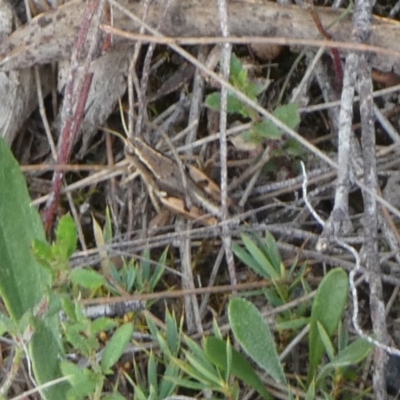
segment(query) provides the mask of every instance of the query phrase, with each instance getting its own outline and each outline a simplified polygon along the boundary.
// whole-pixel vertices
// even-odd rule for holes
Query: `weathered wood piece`
[[[0,45],[0,69],[4,71],[61,60],[69,57],[80,21],[84,4],[83,0],[73,0],[55,10],[39,15],[29,24],[17,30],[4,42]],[[251,3],[244,1],[230,1],[229,6],[229,28],[231,35],[240,36],[252,35],[257,36],[314,39],[319,35],[309,13],[297,6],[280,6],[274,3]],[[182,36],[220,36],[217,6],[215,0],[176,0],[172,10],[163,21],[162,33],[171,37]],[[400,53],[400,36],[399,23],[386,19],[374,18],[373,27],[372,44]],[[396,54],[371,54],[371,63],[374,68],[387,71],[392,70],[400,75],[400,57]],[[351,35],[351,14],[343,20],[330,28],[329,32],[336,41],[347,41]],[[164,0],[153,0],[145,22],[156,28],[163,13]],[[138,32],[138,26],[115,9],[114,18],[114,26],[132,32]],[[328,26],[341,12],[322,7],[316,9],[324,26]],[[122,0],[120,2],[133,13],[140,16],[142,12],[141,2]],[[115,37],[115,44],[125,39]]]

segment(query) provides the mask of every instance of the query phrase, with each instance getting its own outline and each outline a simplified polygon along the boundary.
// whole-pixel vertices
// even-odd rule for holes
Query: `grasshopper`
[[[177,162],[154,149],[144,141],[136,137],[132,140],[125,140],[125,153],[128,160],[138,170],[149,189],[149,193],[153,203],[158,211],[159,209],[157,199],[165,206],[173,211],[193,219],[201,218],[202,214],[201,209],[205,210],[214,216],[204,220],[207,225],[214,224],[218,221],[216,218],[221,218],[221,211],[218,204],[219,196],[219,187],[196,167],[189,165],[182,171]]]

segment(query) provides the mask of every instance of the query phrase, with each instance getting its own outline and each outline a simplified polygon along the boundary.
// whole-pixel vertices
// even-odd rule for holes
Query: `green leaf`
[[[374,346],[365,340],[360,338],[353,342],[348,346],[338,353],[335,358],[330,363],[335,367],[342,367],[356,364],[363,360],[367,356]]]
[[[78,239],[77,230],[73,218],[69,215],[65,215],[59,221],[56,233],[56,242],[60,250],[60,254],[67,260],[69,259],[76,249]]]
[[[100,318],[96,318],[93,322],[92,320],[91,327],[92,331],[95,335],[103,331],[108,331],[116,327],[117,323],[114,319],[106,317],[102,317]]]
[[[51,265],[53,258],[53,254],[51,245],[47,242],[34,239],[33,242],[32,247],[33,253],[35,257],[36,260],[51,273],[53,272]]]
[[[298,105],[295,103],[290,103],[292,104],[283,105],[276,108],[273,113],[274,116],[290,128],[295,130],[300,123],[300,117],[298,109]]]
[[[170,396],[174,393],[176,388],[176,384],[172,381],[178,378],[180,374],[180,370],[178,366],[174,363],[169,363],[167,365],[160,384],[159,394],[159,398],[164,399]]]
[[[267,253],[276,271],[280,271],[280,268],[282,264],[282,261],[278,246],[277,245],[275,239],[272,234],[268,231],[266,231],[265,236],[265,240],[267,249]]]
[[[334,356],[335,351],[332,343],[326,331],[320,322],[318,320],[317,325],[319,334],[325,348],[325,350],[330,360],[332,360]]]
[[[267,278],[271,278],[277,281],[280,277],[279,273],[279,269],[276,271],[273,264],[270,261],[268,257],[254,241],[246,234],[242,234],[241,237],[246,248],[250,254],[260,267],[260,271],[263,271],[263,276]]]
[[[279,330],[297,330],[302,328],[307,325],[310,321],[310,319],[305,317],[301,318],[298,318],[285,321],[277,321],[276,325],[276,329]]]
[[[300,121],[300,117],[297,104],[293,103],[292,104],[284,105],[278,107],[274,110],[273,115],[279,120],[290,128],[295,129],[299,125]],[[253,128],[263,137],[273,139],[278,139],[282,137],[282,133],[281,129],[277,127],[274,123],[267,119],[262,122],[258,124]]]
[[[244,249],[236,243],[233,243],[232,248],[233,253],[245,264],[251,268],[255,272],[259,275],[264,278],[270,278],[270,277],[252,256]]]
[[[268,120],[264,120],[253,124],[251,130],[252,134],[251,141],[260,141],[266,138],[274,140],[281,139],[284,133],[274,124]]]
[[[286,383],[286,378],[277,354],[275,344],[268,325],[264,320],[262,316],[253,304],[241,298],[234,298],[229,305],[229,318],[234,335],[246,353],[262,368],[267,372],[278,382],[284,384]]]
[[[131,339],[133,332],[133,324],[129,323],[125,324],[118,328],[110,340],[107,344],[104,350],[102,355],[101,366],[104,373],[109,373],[112,366],[116,363],[123,353]]]
[[[12,319],[17,322],[27,310],[32,309],[41,299],[45,290],[45,286],[50,284],[50,275],[38,265],[31,251],[32,242],[35,238],[45,242],[45,235],[40,217],[36,209],[30,205],[30,199],[24,178],[17,163],[3,138],[0,138],[0,187],[4,189],[0,193],[0,260],[0,294]]]
[[[249,115],[242,103],[234,96],[229,94],[228,97],[227,112],[231,114],[234,113],[239,113],[246,117]],[[206,97],[206,106],[216,111],[220,111],[221,97],[220,93],[216,92],[211,94]]]
[[[154,355],[151,351],[150,354],[148,361],[147,369],[148,385],[153,388],[154,388],[155,392],[158,392],[157,368],[157,363],[155,359]]]
[[[61,369],[64,376],[69,376],[69,382],[71,383],[72,387],[65,398],[69,398],[82,399],[89,397],[93,394],[97,386],[101,381],[99,383],[99,377],[86,368],[79,368],[76,364],[66,361],[61,361]]]
[[[315,398],[315,381],[313,380],[309,385],[306,396],[306,399],[304,400],[314,400]]]
[[[332,361],[323,367],[318,375],[317,381],[320,382],[324,380],[327,375],[329,375],[332,370],[336,369],[350,366],[355,365],[363,360],[369,353],[373,349],[373,345],[364,340],[360,338],[355,341],[348,346],[336,355]]]
[[[230,63],[230,74],[231,80],[233,80],[237,79],[240,73],[243,69],[243,66],[239,58],[233,53],[232,52]]]
[[[101,400],[126,400],[126,397],[121,395],[120,393],[116,392],[115,393],[109,394],[106,395],[101,397]]]
[[[101,287],[106,284],[106,280],[104,276],[95,271],[87,269],[74,269],[71,273],[71,279],[74,284],[79,285],[87,289],[91,290],[95,290]]]
[[[51,283],[51,274],[38,264],[31,249],[34,238],[45,243],[45,235],[41,220],[36,208],[30,205],[30,198],[23,175],[7,144],[4,139],[0,137],[0,202],[0,295],[13,322],[17,324],[26,312],[33,312],[35,306],[39,304]],[[45,315],[42,321],[33,322],[37,328],[29,345],[30,354],[36,381],[40,385],[58,378],[62,375],[58,365],[59,358],[63,353],[60,336],[58,317]],[[65,399],[67,384],[61,384],[45,390],[42,395],[47,399]],[[43,354],[47,356],[43,361]]]
[[[332,337],[342,317],[347,300],[348,294],[348,278],[346,273],[342,268],[337,268],[330,271],[324,278],[320,284],[315,298],[313,302],[311,317],[309,339],[309,360],[310,364],[308,377],[310,383],[314,376],[324,353],[325,347],[318,330],[318,322],[322,325],[327,333],[328,337]]]
[[[165,319],[166,323],[167,343],[172,355],[176,356],[178,353],[180,346],[180,341],[181,336],[178,330],[178,328],[175,313],[171,314],[169,310],[167,309],[166,315]]]
[[[266,390],[264,384],[261,380],[248,361],[239,352],[232,348],[231,373],[239,379],[256,390],[264,399],[271,400],[272,398]],[[209,337],[205,339],[205,350],[208,358],[219,368],[226,370],[227,368],[227,361],[226,342],[215,337]]]

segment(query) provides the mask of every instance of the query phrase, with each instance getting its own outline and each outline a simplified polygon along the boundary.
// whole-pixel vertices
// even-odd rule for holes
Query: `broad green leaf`
[[[273,377],[279,383],[286,384],[286,379],[281,364],[278,357],[274,340],[272,336],[268,325],[264,320],[262,316],[253,304],[241,298],[234,298],[229,305],[229,318],[234,335],[244,350],[256,363]]]
[[[133,324],[129,323],[123,325],[117,329],[110,340],[107,344],[104,350],[102,355],[101,366],[104,373],[109,373],[111,368],[118,360],[122,355],[127,346],[131,339],[133,332]]]
[[[45,235],[40,217],[36,209],[30,205],[30,199],[24,178],[17,163],[3,138],[0,138],[0,185],[2,189],[0,193],[0,257],[1,261],[0,268],[0,294],[12,319],[17,322],[27,310],[31,309],[39,303],[45,291],[45,286],[50,284],[50,276],[36,261],[31,250],[34,238],[45,242]]]
[[[74,284],[79,285],[87,289],[91,290],[95,290],[101,287],[106,284],[106,280],[104,276],[95,271],[87,269],[74,269],[71,273],[71,279]]]
[[[266,390],[264,384],[250,364],[244,356],[234,349],[232,347],[232,356],[231,373],[238,378],[253,388],[265,399],[271,400],[272,398]],[[205,339],[205,349],[207,356],[218,368],[227,369],[226,360],[227,360],[226,347],[226,341],[213,337],[209,337]]]
[[[318,322],[322,325],[327,333],[328,337],[332,337],[342,317],[347,300],[348,294],[348,278],[346,273],[342,268],[337,268],[330,271],[324,278],[320,284],[316,295],[313,302],[310,324],[309,343],[309,359],[310,363],[308,379],[310,383],[313,378],[322,359],[325,348],[318,330]]]
[[[24,314],[29,311],[33,313],[35,306],[39,304],[51,283],[51,275],[36,260],[31,249],[32,244],[35,239],[45,243],[45,235],[41,219],[35,207],[30,205],[30,198],[23,175],[7,144],[4,139],[0,137],[0,202],[0,295],[12,320],[17,324]],[[34,322],[36,330],[29,345],[30,354],[36,381],[40,385],[61,377],[61,372],[58,365],[59,360],[63,353],[60,337],[58,318],[54,316],[44,316],[42,321]],[[65,399],[68,385],[64,383],[48,389],[42,395],[47,399]],[[47,360],[42,359],[44,353]]]

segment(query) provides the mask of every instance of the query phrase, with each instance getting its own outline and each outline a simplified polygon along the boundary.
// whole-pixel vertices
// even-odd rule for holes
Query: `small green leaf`
[[[324,353],[325,347],[318,330],[318,323],[322,324],[327,334],[331,338],[342,317],[347,300],[348,294],[348,278],[346,273],[342,268],[337,268],[330,271],[324,278],[320,284],[315,298],[313,302],[310,325],[309,342],[309,346],[310,350],[309,355],[310,364],[309,371],[309,383],[313,378]]]
[[[61,370],[64,376],[69,376],[69,381],[73,387],[68,391],[68,398],[75,398],[82,399],[86,397],[86,396],[91,398],[96,388],[97,384],[99,384],[99,377],[94,374],[86,368],[79,368],[76,364],[66,361],[61,361]]]
[[[33,241],[32,248],[35,259],[44,267],[51,273],[53,272],[53,268],[51,266],[52,260],[53,262],[53,257],[52,248],[50,244],[44,241],[43,241],[35,239]]]
[[[333,365],[336,367],[342,367],[356,364],[363,360],[370,352],[374,346],[365,340],[360,338],[353,342],[348,346],[338,353],[331,363]]]
[[[325,348],[325,350],[330,360],[332,360],[334,356],[334,348],[328,334],[320,322],[318,320],[317,325],[319,334]]]
[[[148,361],[147,370],[148,385],[153,388],[157,393],[158,391],[157,368],[157,363],[155,359],[154,355],[151,351],[150,354]]]
[[[313,380],[309,385],[306,396],[306,399],[304,400],[314,400],[315,398],[315,381]]]
[[[286,320],[277,322],[276,327],[277,330],[297,330],[302,328],[308,324],[310,320],[309,318],[298,318],[285,321]]]
[[[231,114],[236,113],[242,114],[244,117],[248,117],[248,112],[241,102],[234,96],[229,94],[228,97],[227,112]],[[206,97],[206,106],[216,111],[220,111],[221,95],[217,92],[211,94]]]
[[[133,332],[133,324],[125,324],[118,328],[110,340],[107,344],[103,352],[102,356],[101,365],[102,369],[106,374],[110,372],[110,368],[116,363],[123,353],[131,339]]]
[[[278,247],[274,238],[272,234],[268,231],[266,231],[265,235],[265,239],[267,250],[268,256],[277,272],[278,271],[279,271],[282,264],[282,261],[281,256]]]
[[[263,252],[257,244],[246,234],[242,234],[241,236],[244,244],[246,248],[250,254],[258,264],[260,268],[263,272],[263,276],[267,278],[271,278],[277,281],[280,277],[279,272],[279,268],[277,272],[274,267],[268,258]]]
[[[126,400],[126,398],[127,397],[123,396],[117,392],[113,392],[115,393],[105,395],[101,397],[101,400]],[[136,392],[135,393],[136,395]]]
[[[253,124],[252,129],[252,134],[256,137],[260,138],[259,140],[266,138],[274,140],[281,139],[283,135],[282,131],[274,124],[271,121],[267,120],[263,120],[263,121],[256,123]]]
[[[91,290],[95,290],[101,287],[106,284],[106,280],[105,280],[104,276],[95,271],[86,269],[74,269],[71,273],[71,279],[74,284],[79,285],[87,289]]]
[[[369,353],[373,349],[373,345],[364,340],[360,338],[355,341],[348,346],[336,355],[332,361],[324,366],[319,373],[317,381],[320,382],[324,380],[331,372],[332,370],[336,369],[350,366],[355,365],[363,360]]]
[[[239,58],[233,53],[232,52],[230,63],[230,70],[231,80],[234,79],[236,79],[239,75],[243,68],[243,66]]]
[[[273,113],[274,116],[290,128],[295,130],[300,123],[300,117],[298,109],[298,105],[295,103],[290,103],[292,104],[283,105],[276,108]]]
[[[256,260],[244,249],[236,243],[233,243],[232,248],[233,253],[245,264],[251,268],[255,272],[259,275],[264,278],[269,278],[269,275],[265,273],[264,269],[260,266]]]
[[[281,364],[278,357],[274,340],[272,336],[268,325],[264,320],[262,316],[253,304],[241,298],[234,298],[229,305],[229,318],[235,337],[245,351],[256,363],[273,377],[279,383],[286,384],[286,379]]]
[[[300,118],[297,104],[294,103],[286,105],[280,106],[274,110],[273,115],[283,123],[289,127],[289,128],[294,129],[298,126],[300,122]],[[253,126],[253,131],[257,133],[262,137],[272,139],[279,139],[282,137],[282,133],[281,129],[277,127],[274,123],[269,120],[265,119],[265,120]]]
[[[102,318],[97,318],[92,322],[91,327],[93,334],[97,334],[103,331],[105,332],[110,330],[116,327],[117,323],[114,319],[105,317],[100,317]]]
[[[236,350],[232,348],[232,356],[231,373],[238,378],[253,388],[265,399],[271,400],[272,398],[266,390],[264,384],[245,357]],[[226,346],[226,342],[221,339],[213,337],[207,337],[204,345],[207,356],[218,368],[227,369],[226,361],[227,359]]]
[[[56,242],[60,250],[60,254],[62,254],[67,261],[69,259],[76,249],[78,237],[77,235],[77,231],[74,220],[69,214],[67,214],[61,218],[58,224],[56,235]]]

